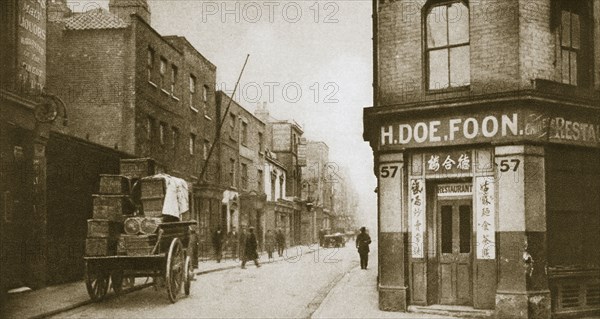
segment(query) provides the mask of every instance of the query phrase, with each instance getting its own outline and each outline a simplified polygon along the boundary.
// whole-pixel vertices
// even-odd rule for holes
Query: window
[[[203,100],[203,108],[204,114],[205,116],[209,116],[208,103],[208,95],[209,87],[206,85],[204,85],[203,88],[202,96]]]
[[[264,133],[260,132],[258,134],[258,151],[259,153],[263,152],[263,134]]]
[[[209,141],[208,140],[204,140],[203,153],[203,159],[206,160],[208,159],[208,157],[210,150],[211,146]]]
[[[559,33],[560,41],[560,45],[558,61],[562,83],[577,86],[590,86],[593,82],[593,32],[592,30],[593,22],[591,18],[592,14],[592,5],[590,1],[559,1],[555,10],[559,11],[557,19],[560,23]]]
[[[280,176],[279,180],[280,192],[280,198],[283,199],[284,197],[284,181],[283,177]]]
[[[426,11],[427,13],[425,25],[426,31],[426,49],[425,56],[427,67],[428,90],[435,90],[462,87],[470,85],[469,9],[463,2],[453,2],[433,6]]]
[[[231,112],[229,117],[230,119],[230,138],[235,139],[235,129],[236,115],[232,113]]]
[[[146,120],[146,136],[148,140],[151,140],[152,138],[152,132],[154,123],[154,119],[150,116],[148,116]]]
[[[234,159],[230,159],[230,169],[229,173],[230,179],[230,186],[235,186],[235,161]]]
[[[196,135],[192,133],[190,134],[189,143],[189,151],[190,155],[194,155],[195,151]]]
[[[176,149],[176,147],[179,142],[179,132],[178,128],[174,127],[172,127],[172,148],[175,149]]]
[[[276,201],[276,191],[277,177],[275,173],[273,172],[271,175],[271,199],[272,201]]]
[[[165,137],[167,128],[165,123],[164,122],[160,122],[159,127],[159,141],[161,145],[164,145],[165,143]]]
[[[247,189],[248,187],[248,168],[247,164],[243,163],[241,165],[242,176],[241,179],[242,183],[242,187],[243,189]]]
[[[152,82],[152,73],[154,62],[154,57],[155,53],[153,49],[152,48],[148,48],[147,57],[147,78],[149,82]]]
[[[264,193],[263,184],[263,178],[264,180],[263,170],[259,169],[257,171],[257,181],[258,191],[262,193],[263,191]]]
[[[246,122],[242,122],[242,144],[247,145],[248,131],[248,123]]]
[[[161,57],[160,60],[160,66],[159,70],[160,76],[160,86],[163,90],[164,89],[166,84],[165,81],[165,77],[167,65],[167,60],[163,57]]]
[[[171,72],[171,92],[174,96],[175,94],[175,88],[177,80],[178,72],[178,67],[174,65],[172,65]]]
[[[196,83],[196,78],[194,75],[190,75],[189,80],[189,105],[191,109],[197,112],[198,111],[196,107],[195,109],[195,103]]]

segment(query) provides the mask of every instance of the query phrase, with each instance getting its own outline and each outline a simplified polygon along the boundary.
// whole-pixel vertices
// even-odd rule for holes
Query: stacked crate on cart
[[[135,208],[131,201],[130,194],[131,184],[129,178],[119,175],[101,175],[99,194],[93,195],[93,219],[88,220],[88,232],[86,242],[86,256],[108,256],[117,254],[117,244],[123,228],[123,223],[125,219],[133,214]]]
[[[153,160],[149,158],[143,158],[141,159],[133,159],[121,160],[120,165],[120,173],[125,176],[129,177],[134,185],[132,195],[142,204],[137,207],[138,212],[137,216],[126,219],[124,225],[124,233],[120,238],[118,244],[118,250],[119,254],[131,256],[142,256],[152,254],[156,248],[157,233],[158,226],[161,222],[162,202],[156,202],[154,206],[144,204],[147,197],[148,189],[144,187],[145,183],[143,178],[163,172],[163,169]]]

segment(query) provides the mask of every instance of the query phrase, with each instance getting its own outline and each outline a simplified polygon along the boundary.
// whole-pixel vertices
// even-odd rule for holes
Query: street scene
[[[3,0],[0,4],[0,318],[474,318],[525,319],[600,318],[600,0],[255,0]]]

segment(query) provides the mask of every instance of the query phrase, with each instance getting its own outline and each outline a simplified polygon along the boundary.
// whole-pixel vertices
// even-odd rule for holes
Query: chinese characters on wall
[[[477,259],[496,259],[495,244],[495,198],[494,181],[492,177],[477,177],[475,186],[476,190],[475,206],[477,207],[476,213],[477,229]]]
[[[425,223],[425,179],[410,179],[410,215],[412,258],[424,258],[424,245]]]
[[[427,175],[465,174],[470,174],[472,165],[471,152],[469,151],[461,151],[455,152],[441,152],[425,155],[425,170]]]

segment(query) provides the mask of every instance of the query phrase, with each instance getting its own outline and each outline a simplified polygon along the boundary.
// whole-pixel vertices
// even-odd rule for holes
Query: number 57
[[[398,170],[398,166],[382,166],[381,168],[380,175],[382,178],[386,178],[390,177],[394,178],[396,175]]]

